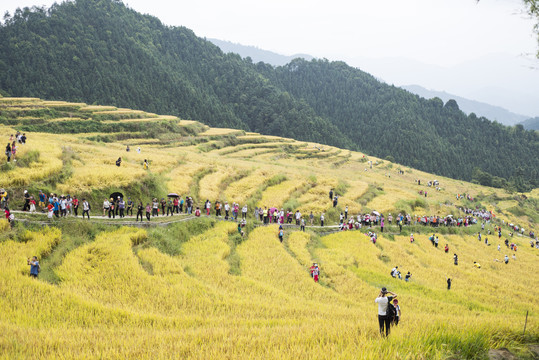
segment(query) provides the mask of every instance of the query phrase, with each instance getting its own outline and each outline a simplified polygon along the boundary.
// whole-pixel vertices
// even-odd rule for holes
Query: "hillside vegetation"
[[[17,213],[14,227],[0,220],[0,347],[3,358],[24,358],[295,358],[485,359],[490,348],[507,347],[519,357],[533,359],[532,346],[539,342],[539,317],[536,310],[539,282],[535,275],[539,250],[530,246],[529,236],[510,235],[509,222],[532,232],[539,220],[538,189],[522,195],[430,174],[359,153],[328,146],[224,128],[210,128],[194,121],[121,108],[25,98],[0,98],[0,133],[6,139],[18,130],[26,132],[27,143],[19,146],[16,163],[3,163],[0,184],[10,193],[12,209],[22,206],[22,190],[27,189],[35,196],[38,190],[89,198],[92,204],[91,221],[71,218],[49,220],[40,214]],[[244,237],[237,232],[237,223],[212,217],[172,216],[177,221],[165,226],[134,228],[132,218],[103,222],[100,218],[103,198],[118,190],[138,201],[148,202],[151,197],[164,197],[169,192],[192,196],[200,207],[206,199],[235,202],[249,207]],[[492,243],[491,247],[476,239],[481,226],[432,228],[412,223],[401,230],[389,222],[382,234],[379,227],[336,232],[339,214],[347,205],[350,215],[378,212],[465,217],[460,208],[484,209],[497,215],[482,233]],[[254,206],[278,206],[308,215],[313,210],[318,226],[320,212],[326,213],[326,227],[308,227],[304,233],[297,227],[286,227],[283,244],[277,238],[277,225],[264,226],[253,217]],[[379,336],[374,299],[383,285],[397,294],[402,310],[401,321],[386,340]],[[38,255],[42,269],[39,280],[28,277],[27,257]],[[394,265],[413,274],[410,283],[389,276]],[[315,283],[308,273],[312,261],[321,265],[320,283]],[[327,195],[332,188],[341,196],[335,209]],[[440,237],[440,247],[435,248],[427,238],[434,232]],[[502,243],[506,237],[519,247],[515,253]],[[502,239],[486,233],[501,225]],[[452,290],[446,290],[446,276],[453,279]],[[434,179],[440,182],[438,189],[425,185]],[[452,253],[459,254],[459,266],[453,265]],[[517,256],[506,264],[502,261],[505,254]],[[366,231],[378,233],[375,245]],[[151,162],[148,171],[142,168],[144,158]],[[164,224],[162,215],[149,223]],[[120,168],[114,165],[118,156],[124,159]],[[525,335],[523,329],[527,310],[529,314]],[[457,199],[456,194],[467,194],[470,198]],[[472,267],[475,260],[483,266],[479,269]],[[408,241],[412,231],[416,242]],[[442,250],[447,242],[450,252]]]
[[[509,128],[474,115],[466,116],[454,101],[426,100],[401,89],[380,82],[370,75],[340,62],[296,60],[280,68],[261,63],[255,64],[234,54],[225,54],[217,47],[182,27],[167,27],[154,17],[140,14],[113,0],[77,0],[54,5],[50,8],[19,9],[0,26],[0,89],[14,96],[32,96],[50,99],[105,104],[140,109],[148,112],[175,115],[185,119],[195,119],[212,126],[232,128],[320,143],[363,152],[382,158],[388,157],[408,166],[450,177],[526,192],[539,185],[539,140],[536,132],[526,131],[520,126]]]

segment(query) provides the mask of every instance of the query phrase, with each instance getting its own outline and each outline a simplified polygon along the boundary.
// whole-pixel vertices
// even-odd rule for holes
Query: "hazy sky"
[[[128,6],[140,12],[156,16],[168,25],[182,25],[191,29],[200,37],[214,38],[257,47],[286,55],[303,53],[331,60],[344,60],[359,66],[351,60],[362,57],[375,58],[406,58],[426,64],[441,66],[451,66],[496,53],[503,53],[510,57],[527,57],[537,69],[539,62],[532,58],[537,51],[537,38],[533,31],[534,21],[525,14],[522,0],[453,0],[323,0],[208,0],[186,1],[156,0],[124,0]],[[0,0],[0,10],[2,14],[6,11],[12,12],[18,7],[41,5],[49,6],[55,1],[47,0]],[[477,84],[477,86],[508,88],[503,84]],[[537,76],[538,70],[529,70],[532,77]],[[439,86],[438,90],[451,90]]]
[[[198,36],[220,39],[250,45],[288,55],[303,53],[330,59],[342,59],[360,56],[375,57],[404,57],[435,65],[451,65],[492,53],[504,52],[517,56],[524,53],[535,53],[537,49],[536,38],[533,34],[533,21],[523,14],[524,6],[521,0],[482,0],[478,3],[474,0],[336,0],[332,1],[310,0],[208,0],[186,1],[154,0],[130,0],[124,2],[137,11],[154,15],[168,25],[183,25],[193,30]],[[40,5],[50,6],[54,1],[46,0],[2,0],[0,6],[1,13],[25,6]]]

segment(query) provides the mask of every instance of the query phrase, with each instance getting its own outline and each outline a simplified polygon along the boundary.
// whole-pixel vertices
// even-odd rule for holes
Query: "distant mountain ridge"
[[[287,64],[295,58],[302,58],[308,60],[314,59],[313,56],[305,54],[299,54],[288,56],[280,54],[253,46],[249,46],[222,40],[209,38],[208,40],[220,48],[224,53],[235,53],[245,58],[250,57],[255,63],[262,62],[277,66],[282,66]]]
[[[529,116],[514,113],[501,107],[469,99],[442,91],[430,90],[418,85],[399,86],[404,89],[427,99],[431,99],[437,97],[446,102],[452,99],[456,100],[460,109],[467,114],[475,113],[478,117],[485,117],[491,120],[496,121],[504,125],[511,126],[515,125],[529,119]],[[289,56],[251,46],[210,38],[209,41],[221,48],[222,51],[228,53],[235,53],[245,58],[250,57],[255,63],[262,62],[270,64],[274,66],[283,66],[287,64],[295,58],[302,58],[308,60],[314,59],[312,55],[300,54]]]
[[[535,130],[539,131],[539,117],[534,117],[536,118],[531,118],[524,121],[520,123],[526,130]]]
[[[401,87],[411,92],[427,99],[431,99],[437,97],[446,102],[453,98],[458,104],[460,109],[469,115],[469,114],[474,113],[478,116],[487,118],[505,125],[512,126],[530,118],[527,116],[513,113],[501,107],[492,105],[458,96],[442,91],[430,90],[418,85],[407,85]]]

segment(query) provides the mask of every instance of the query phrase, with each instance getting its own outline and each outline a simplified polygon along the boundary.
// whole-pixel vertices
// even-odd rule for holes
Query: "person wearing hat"
[[[387,313],[389,303],[398,296],[395,293],[387,291],[386,287],[382,287],[381,291],[375,301],[378,305],[378,318],[379,322],[380,332],[383,337],[384,333],[384,326],[385,328],[385,335],[388,336],[389,334],[390,326],[391,322],[391,318]],[[389,294],[392,296],[385,296]]]

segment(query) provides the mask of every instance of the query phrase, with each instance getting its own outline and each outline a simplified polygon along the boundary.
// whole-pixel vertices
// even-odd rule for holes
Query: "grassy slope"
[[[534,274],[539,252],[529,247],[527,237],[513,237],[520,249],[508,265],[496,261],[510,250],[497,251],[495,237],[489,237],[495,245],[488,247],[475,239],[479,226],[440,235],[441,248],[433,248],[427,238],[427,229],[415,227],[416,243],[410,244],[406,235],[380,236],[376,246],[357,231],[323,236],[287,231],[283,245],[278,242],[275,227],[253,229],[250,218],[246,237],[237,236],[235,224],[200,220],[144,231],[74,221],[51,229],[19,224],[13,231],[2,225],[0,252],[0,328],[0,345],[6,357],[95,357],[168,358],[171,354],[182,357],[301,358],[370,358],[384,356],[391,358],[485,358],[488,348],[505,346],[530,359],[526,344],[539,341],[538,315],[533,306],[539,284]],[[78,194],[93,199],[95,214],[103,197],[117,189],[145,202],[168,191],[208,196],[250,204],[299,206],[306,215],[310,209],[326,212],[331,221],[348,204],[351,214],[377,209],[386,213],[403,210],[419,214],[460,214],[455,206],[482,206],[497,213],[497,219],[534,229],[538,221],[537,188],[524,199],[519,195],[432,175],[355,153],[309,143],[201,127],[195,122],[166,118],[178,125],[167,132],[149,120],[144,128],[114,125],[140,119],[158,119],[158,115],[75,104],[0,98],[0,118],[5,123],[0,129],[5,136],[26,123],[62,122],[64,134],[27,132],[29,142],[18,151],[22,165],[4,169],[0,175],[0,184],[12,193],[16,205],[23,188]],[[398,293],[403,313],[402,322],[388,340],[378,339],[374,298],[382,285]],[[44,259],[40,282],[28,279],[25,259],[34,254]],[[107,122],[102,132],[80,132],[80,122],[68,123],[83,115]],[[410,284],[390,278],[388,271],[395,265],[414,274]],[[307,272],[311,261],[319,262],[322,271],[320,284],[314,284]],[[334,185],[342,195],[338,209],[332,209],[326,191]],[[415,179],[427,180],[439,179],[442,191],[416,185]],[[126,133],[110,133],[110,124],[133,131],[138,139],[127,139]],[[475,203],[455,199],[456,193],[468,193],[475,197]],[[531,310],[526,336],[521,336],[525,311]],[[445,276],[453,277],[452,291],[445,290]],[[461,265],[453,266],[451,253],[458,252]],[[140,165],[145,158],[152,162],[148,173]],[[113,164],[120,155],[125,161],[120,169]],[[480,270],[471,267],[474,260],[484,265]],[[428,197],[419,196],[418,190],[428,190]],[[448,242],[450,255],[441,249]],[[133,150],[126,154],[126,143]],[[134,150],[141,145],[141,155]]]

